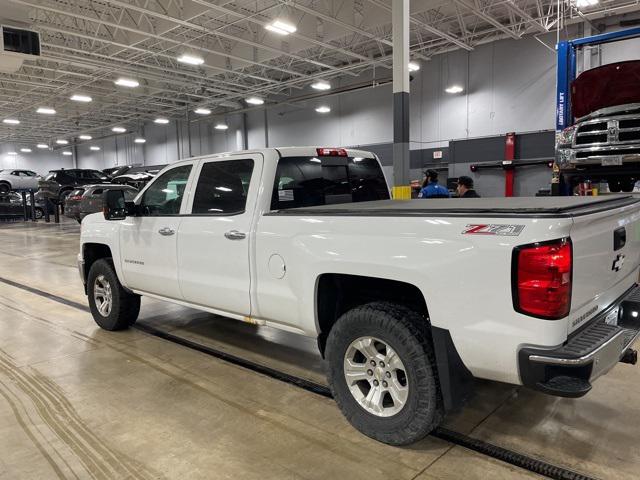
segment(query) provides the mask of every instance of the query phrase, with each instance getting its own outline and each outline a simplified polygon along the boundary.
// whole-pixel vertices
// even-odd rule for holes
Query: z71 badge
[[[462,234],[486,235],[517,236],[524,230],[525,225],[490,224],[468,224]]]

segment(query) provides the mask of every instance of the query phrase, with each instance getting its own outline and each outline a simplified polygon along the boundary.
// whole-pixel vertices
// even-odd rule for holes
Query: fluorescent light
[[[312,84],[311,87],[317,90],[327,90],[331,89],[331,85],[328,82],[320,80]]]
[[[70,151],[63,151],[62,154],[66,156],[68,156],[72,155],[72,152]]]
[[[146,139],[139,137],[137,138],[135,138],[134,143],[140,144],[144,144],[146,141]]]
[[[227,130],[229,128],[228,125],[220,123],[218,124],[216,124],[214,128],[218,130]]]
[[[20,151],[26,153],[30,153],[33,151],[29,148],[21,148]]]
[[[271,23],[265,26],[265,29],[281,35],[288,35],[292,33],[296,32],[297,28],[293,25],[284,21],[280,20],[276,20]]]
[[[461,86],[457,85],[453,85],[445,89],[445,93],[446,92],[451,94],[460,93],[464,90],[463,89]]]
[[[7,155],[13,156],[17,155],[17,152],[13,151],[9,151],[11,152],[7,152]]]
[[[179,62],[191,65],[201,65],[204,63],[204,59],[200,57],[195,56],[186,54],[184,54],[177,58]]]
[[[57,141],[56,139],[56,144],[63,145],[67,145],[68,143],[68,141],[63,139],[58,139]]]
[[[194,111],[196,114],[203,115],[207,115],[211,114],[211,110],[207,108],[198,108]]]
[[[593,6],[599,3],[598,0],[576,0],[576,7],[581,8],[586,7]]]
[[[122,133],[126,132],[126,128],[120,127],[113,127],[112,130],[113,132],[118,133]]]
[[[92,138],[92,136],[88,135],[80,135],[78,138],[82,140],[91,140]]]
[[[246,102],[247,103],[253,105],[260,105],[264,104],[264,100],[262,98],[254,97],[250,97],[245,100]]]
[[[331,108],[327,106],[320,106],[316,108],[315,111],[319,113],[329,113],[331,110]]]
[[[8,124],[16,125],[21,123],[20,122],[20,121],[16,119],[11,118],[7,118],[3,120],[3,123]]]
[[[70,100],[80,102],[87,103],[92,101],[92,97],[85,95],[77,94],[75,94],[70,97]]]
[[[420,66],[418,63],[414,62],[409,62],[408,67],[409,71],[412,72],[420,70]]]
[[[139,86],[139,82],[137,80],[125,78],[118,78],[114,83],[119,86],[127,87],[130,88],[134,88]]]
[[[159,124],[168,124],[169,122],[169,120],[165,118],[156,118],[154,121],[154,123]]]
[[[47,144],[37,144],[37,148],[41,149],[45,149],[49,148]]]
[[[51,115],[56,114],[56,110],[52,108],[48,107],[40,107],[35,111],[40,114],[44,114]]]
[[[100,147],[98,146],[90,146],[90,150],[95,151],[99,151],[100,149]]]

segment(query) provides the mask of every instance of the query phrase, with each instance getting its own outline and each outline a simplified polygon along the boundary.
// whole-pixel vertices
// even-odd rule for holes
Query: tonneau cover
[[[350,216],[438,216],[483,217],[568,217],[585,215],[633,204],[640,203],[640,199],[630,195],[609,195],[592,197],[515,197],[511,198],[443,199],[389,200],[306,207],[271,212],[267,215]]]

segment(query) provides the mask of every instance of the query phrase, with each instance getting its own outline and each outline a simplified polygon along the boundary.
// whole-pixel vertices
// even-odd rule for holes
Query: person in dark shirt
[[[418,195],[418,198],[450,198],[450,194],[446,187],[444,187],[438,184],[438,175],[437,171],[431,169],[426,171],[426,177],[421,190]]]
[[[474,183],[473,179],[467,176],[459,176],[456,191],[459,198],[480,198],[480,195],[475,191],[474,187]]]

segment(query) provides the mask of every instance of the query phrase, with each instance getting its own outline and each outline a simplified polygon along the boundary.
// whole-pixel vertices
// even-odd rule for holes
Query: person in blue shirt
[[[423,183],[423,187],[418,194],[418,198],[450,198],[449,192],[447,188],[438,184],[438,173],[434,170],[430,169],[425,172],[426,176],[425,182]]]

